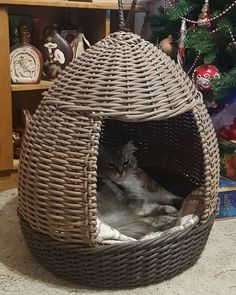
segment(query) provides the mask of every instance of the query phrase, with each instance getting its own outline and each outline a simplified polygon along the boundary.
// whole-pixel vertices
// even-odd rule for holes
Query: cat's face
[[[130,141],[124,145],[117,147],[118,148],[100,146],[99,150],[98,165],[98,172],[101,177],[106,177],[112,180],[117,181],[123,178],[134,169],[137,167],[137,162],[134,153],[136,149],[132,141]]]

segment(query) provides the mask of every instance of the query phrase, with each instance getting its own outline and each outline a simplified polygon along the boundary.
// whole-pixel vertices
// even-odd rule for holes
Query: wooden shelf
[[[49,88],[53,85],[53,82],[43,80],[38,84],[12,84],[11,87],[12,91],[19,91],[36,90],[45,90]]]
[[[19,0],[0,0],[0,4],[15,5],[23,5],[28,6],[26,5],[35,6],[43,6],[56,7],[75,8],[96,9],[115,9],[119,8],[117,3],[101,2],[97,3],[89,2],[69,1],[61,0],[50,0],[52,1],[46,0],[23,0],[25,1]],[[129,9],[130,5],[125,4],[123,5],[124,9]]]

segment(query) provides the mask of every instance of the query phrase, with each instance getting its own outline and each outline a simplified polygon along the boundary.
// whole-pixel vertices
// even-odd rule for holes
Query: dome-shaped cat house
[[[216,208],[216,200],[219,172],[218,148],[214,131],[200,93],[179,66],[157,48],[133,33],[121,31],[112,34],[99,42],[85,52],[82,57],[69,65],[50,90],[45,95],[38,109],[34,115],[22,148],[19,176],[19,206],[18,211],[25,239],[34,256],[48,269],[60,277],[96,287],[128,287],[157,282],[172,277],[194,264],[202,252],[211,229]],[[97,240],[96,207],[97,160],[99,143],[113,142],[120,144],[131,138],[137,146],[138,165],[158,171],[168,171],[184,180],[185,194],[199,187],[203,188],[198,195],[203,204],[203,211],[199,223],[193,229],[171,234],[158,239],[109,245],[100,245]],[[165,177],[170,187],[172,181]]]

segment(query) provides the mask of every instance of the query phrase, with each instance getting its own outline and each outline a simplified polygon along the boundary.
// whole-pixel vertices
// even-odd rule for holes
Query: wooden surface
[[[0,0],[0,4],[19,5],[41,6],[59,7],[72,8],[77,8],[98,9],[117,9],[118,7],[117,3],[110,3],[105,1],[100,3],[85,2],[73,1],[66,1],[62,0],[57,1],[53,0],[49,1],[50,0],[23,0],[25,1],[19,0]],[[131,5],[124,5],[124,9],[129,9]]]
[[[9,63],[9,42],[8,38],[9,34],[8,17],[6,8],[0,6],[0,53],[0,107],[0,171],[12,169],[13,148],[12,143],[12,119],[11,121],[12,113],[11,86],[10,76],[9,69],[10,68]]]
[[[17,170],[10,170],[12,171],[8,171],[0,172],[0,192],[3,191],[8,190],[14,188],[16,188],[18,183],[18,175]]]
[[[53,83],[53,82],[43,80],[38,84],[12,84],[11,87],[12,91],[19,91],[36,90],[42,90],[50,88]]]

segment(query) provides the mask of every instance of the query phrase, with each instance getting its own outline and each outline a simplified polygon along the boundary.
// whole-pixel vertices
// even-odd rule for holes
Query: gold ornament
[[[173,54],[174,45],[173,44],[173,39],[171,35],[169,35],[169,36],[161,41],[159,45],[159,49],[160,49],[169,56],[172,56]]]
[[[202,28],[207,28],[207,29],[211,27],[211,23],[209,13],[209,0],[205,0],[205,3],[202,8],[201,14],[199,16],[198,22],[198,26]]]

